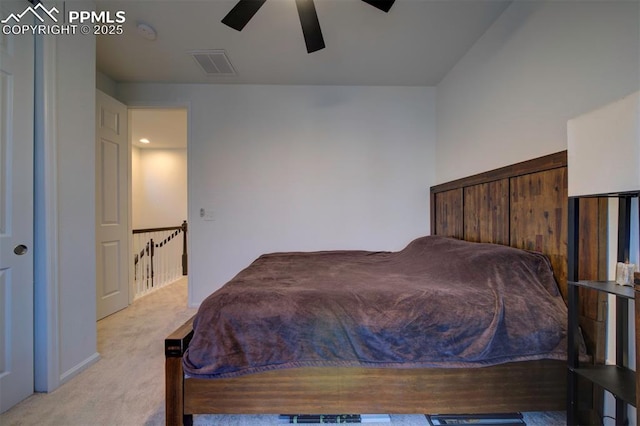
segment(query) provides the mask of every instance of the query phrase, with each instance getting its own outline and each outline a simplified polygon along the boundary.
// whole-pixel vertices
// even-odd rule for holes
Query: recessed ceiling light
[[[150,142],[150,140],[146,138],[143,138],[138,141],[144,144],[149,144]]]

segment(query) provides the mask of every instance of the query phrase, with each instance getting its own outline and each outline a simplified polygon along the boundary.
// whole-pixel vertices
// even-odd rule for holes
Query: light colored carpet
[[[0,416],[0,426],[35,425],[72,426],[159,425],[164,424],[164,338],[193,314],[196,310],[187,308],[187,278],[155,291],[136,301],[130,307],[97,322],[98,350],[102,358],[80,374],[51,393],[34,395]]]
[[[0,425],[5,426],[143,426],[163,425],[165,421],[164,396],[164,338],[193,314],[195,310],[186,307],[187,293],[187,280],[183,279],[138,300],[128,308],[98,322],[98,350],[102,357],[99,361],[52,393],[34,395],[0,416]],[[208,415],[194,417],[194,425],[201,426],[269,426],[278,424],[278,415]],[[527,424],[531,426],[560,426],[565,424],[565,412],[524,413]],[[420,426],[429,424],[423,415],[391,415],[392,425]]]

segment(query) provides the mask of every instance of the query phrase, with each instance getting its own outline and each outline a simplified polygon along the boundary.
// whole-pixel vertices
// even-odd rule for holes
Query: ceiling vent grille
[[[200,50],[198,51],[190,51],[189,53],[204,72],[208,75],[231,76],[238,75],[231,64],[224,50]]]

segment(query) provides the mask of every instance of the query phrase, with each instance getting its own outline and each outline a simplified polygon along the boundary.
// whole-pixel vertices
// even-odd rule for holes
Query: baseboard
[[[66,382],[74,377],[95,363],[100,359],[100,354],[96,352],[92,355],[65,372],[60,376],[60,386]]]

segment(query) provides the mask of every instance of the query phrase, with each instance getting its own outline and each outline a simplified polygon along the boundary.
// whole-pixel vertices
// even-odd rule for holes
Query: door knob
[[[27,246],[20,244],[21,245],[17,245],[14,249],[14,253],[19,256],[22,255],[26,254],[28,250]]]

